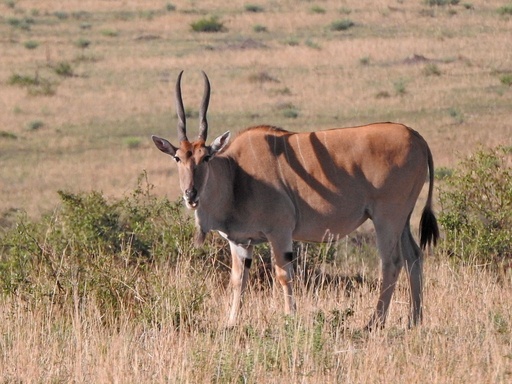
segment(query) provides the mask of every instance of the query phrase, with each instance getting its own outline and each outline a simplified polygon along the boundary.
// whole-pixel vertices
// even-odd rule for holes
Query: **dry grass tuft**
[[[307,290],[299,288],[298,302],[301,308],[296,318],[283,318],[279,310],[281,298],[277,290],[267,289],[249,292],[243,314],[243,324],[232,330],[222,329],[222,322],[227,293],[215,279],[205,279],[206,290],[212,293],[204,303],[195,325],[185,329],[175,329],[169,321],[164,301],[156,307],[150,323],[138,323],[120,318],[106,326],[94,301],[83,302],[77,296],[75,307],[68,310],[49,306],[42,302],[29,308],[17,297],[2,298],[0,376],[4,382],[58,381],[123,382],[236,382],[240,381],[293,382],[352,382],[357,383],[398,381],[443,383],[473,380],[480,382],[508,382],[512,375],[510,368],[512,325],[512,305],[504,296],[512,287],[509,282],[497,284],[494,277],[476,269],[455,269],[439,257],[427,262],[426,317],[424,326],[407,331],[404,326],[408,304],[405,292],[400,292],[393,303],[389,328],[369,334],[359,330],[370,310],[377,293],[362,285],[346,296],[337,286]],[[158,270],[163,283],[171,288],[179,284],[190,287],[186,271]]]

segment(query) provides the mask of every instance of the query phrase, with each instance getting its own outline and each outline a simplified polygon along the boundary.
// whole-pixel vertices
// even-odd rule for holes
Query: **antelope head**
[[[181,92],[181,79],[183,72],[182,70],[177,78],[176,87],[176,107],[178,119],[178,125],[177,125],[179,145],[175,146],[165,139],[156,136],[152,136],[153,141],[159,150],[173,157],[177,164],[180,186],[186,206],[190,209],[196,209],[200,203],[201,192],[205,186],[208,175],[208,162],[228,143],[230,135],[229,131],[218,137],[213,141],[211,145],[206,145],[208,126],[206,115],[209,103],[210,93],[210,84],[207,76],[203,71],[204,83],[204,92],[199,113],[199,134],[196,140],[191,141],[187,138],[186,129],[186,117]]]

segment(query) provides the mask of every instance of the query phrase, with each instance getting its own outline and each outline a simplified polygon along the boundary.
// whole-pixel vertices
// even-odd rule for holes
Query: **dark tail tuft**
[[[436,218],[430,206],[428,204],[423,210],[420,222],[420,245],[422,249],[425,249],[427,245],[433,244],[435,246],[439,237],[439,230]]]
[[[426,142],[425,143],[427,150],[427,159],[429,174],[429,187],[427,200],[421,216],[419,229],[420,231],[420,245],[422,249],[425,249],[427,245],[433,244],[435,246],[439,237],[439,230],[436,218],[433,212],[432,207],[434,180],[434,167],[432,154]]]

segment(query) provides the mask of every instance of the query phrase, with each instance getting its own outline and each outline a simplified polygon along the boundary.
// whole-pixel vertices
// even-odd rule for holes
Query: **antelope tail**
[[[436,217],[435,216],[432,209],[432,205],[434,181],[434,168],[432,154],[429,148],[427,146],[428,156],[429,182],[429,188],[427,200],[421,216],[419,229],[420,235],[420,245],[422,249],[425,249],[427,245],[433,244],[435,246],[439,237],[439,230]]]

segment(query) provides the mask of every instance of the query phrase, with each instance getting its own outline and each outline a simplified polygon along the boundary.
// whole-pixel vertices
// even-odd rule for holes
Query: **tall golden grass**
[[[443,257],[428,258],[426,268],[425,323],[414,330],[406,330],[407,308],[407,293],[400,289],[393,303],[388,328],[368,334],[360,329],[371,312],[377,292],[365,284],[348,293],[338,286],[305,289],[298,283],[299,314],[293,318],[283,318],[281,311],[281,294],[268,287],[262,290],[250,289],[246,299],[240,326],[232,330],[222,328],[228,295],[222,283],[213,276],[207,276],[201,281],[191,281],[183,264],[175,268],[156,271],[164,286],[193,290],[198,288],[207,293],[205,301],[197,311],[192,326],[175,329],[169,319],[168,303],[164,300],[157,305],[149,323],[131,322],[128,316],[120,316],[117,320],[101,318],[96,302],[74,297],[75,306],[59,308],[41,302],[28,308],[21,298],[14,296],[1,298],[2,316],[0,324],[0,376],[3,382],[150,382],[154,383],[245,382],[324,382],[385,383],[394,381],[403,382],[459,383],[471,381],[482,383],[503,383],[511,381],[512,371],[510,282],[498,284],[494,277],[476,268],[462,269],[453,268]],[[348,313],[347,308],[354,312],[343,322],[340,315]]]
[[[499,77],[512,73],[511,41],[512,17],[496,12],[504,1],[477,1],[430,8],[424,1],[254,1],[264,9],[260,14],[245,11],[245,2],[212,1],[190,2],[68,0],[64,2],[26,0],[1,2],[0,28],[0,216],[19,209],[36,218],[53,210],[58,202],[57,190],[81,191],[100,190],[115,198],[130,192],[141,171],[146,169],[155,194],[176,197],[179,191],[172,169],[150,142],[150,133],[175,138],[173,86],[178,71],[184,68],[183,89],[186,108],[197,112],[202,90],[201,69],[207,72],[213,85],[209,116],[212,136],[229,129],[235,132],[253,124],[269,123],[293,130],[310,130],[389,120],[400,121],[418,130],[430,143],[437,166],[452,168],[458,157],[482,145],[511,144],[512,91]],[[406,331],[407,290],[399,290],[393,302],[387,329],[368,334],[360,330],[375,305],[376,291],[366,283],[347,293],[338,286],[314,289],[297,280],[299,312],[295,318],[282,317],[280,295],[271,287],[249,289],[239,327],[229,332],[222,327],[229,297],[225,281],[205,267],[200,279],[185,262],[155,270],[163,292],[178,287],[187,293],[200,289],[205,298],[188,327],[173,328],[168,295],[164,295],[145,322],[134,322],[127,311],[107,319],[93,298],[77,291],[62,307],[45,298],[30,304],[17,294],[0,295],[0,382],[12,382],[350,382],[363,383],[411,382],[454,383],[508,383],[512,376],[512,307],[510,278],[500,280],[476,266],[453,266],[446,255],[436,254],[426,259],[425,325]],[[228,31],[212,35],[192,32],[190,23],[211,15],[218,16]],[[9,82],[14,74],[50,81],[53,92],[47,95]],[[362,272],[376,279],[375,258],[366,261],[336,264],[340,274]],[[328,29],[334,20],[351,18],[356,26],[342,33]],[[72,77],[59,76],[54,69],[62,62],[71,64]],[[298,112],[297,118],[286,118],[281,108],[292,104]],[[253,81],[264,73],[277,81]],[[249,38],[262,45],[244,49]],[[254,25],[266,26],[267,32],[254,32]],[[197,130],[197,122],[189,118],[189,130]],[[37,42],[37,48],[28,49],[26,42]]]

